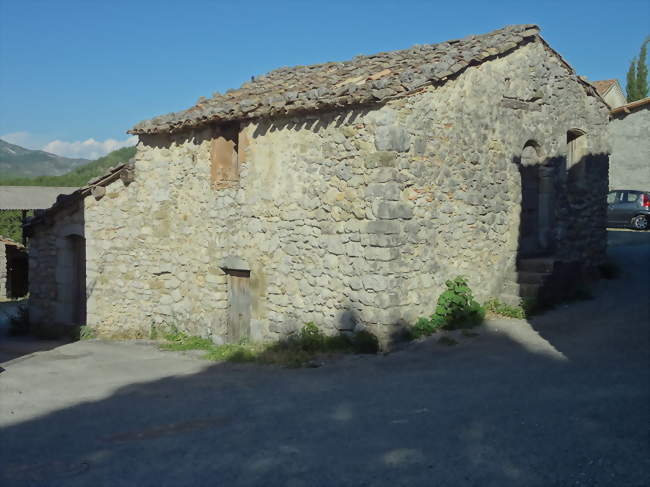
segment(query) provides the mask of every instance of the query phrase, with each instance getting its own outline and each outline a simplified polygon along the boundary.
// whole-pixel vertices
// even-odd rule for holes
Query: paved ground
[[[19,308],[26,305],[24,300],[0,300],[0,364],[9,360],[39,351],[48,350],[52,349],[70,342],[70,340],[40,340],[33,337],[25,336],[9,336],[9,329],[11,325],[11,319],[20,314]]]
[[[227,364],[212,364],[174,352],[162,352],[145,343],[78,342],[3,363],[0,378],[0,484],[10,486],[190,486],[408,486],[645,486],[650,478],[650,338],[650,233],[632,233],[612,242],[611,254],[625,269],[620,279],[598,283],[594,300],[563,307],[531,321],[505,320],[491,322],[474,338],[464,338],[458,346],[445,347],[428,340],[387,356],[345,358],[316,369],[288,369]]]

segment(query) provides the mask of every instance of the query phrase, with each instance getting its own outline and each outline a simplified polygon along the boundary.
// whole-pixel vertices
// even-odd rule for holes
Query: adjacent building
[[[610,189],[625,189],[650,191],[650,97],[615,108],[611,113],[611,119],[608,130],[608,138],[611,150],[610,165]]]
[[[611,79],[607,80],[594,81],[592,84],[601,96],[612,109],[625,105],[627,101],[626,97],[617,79]]]

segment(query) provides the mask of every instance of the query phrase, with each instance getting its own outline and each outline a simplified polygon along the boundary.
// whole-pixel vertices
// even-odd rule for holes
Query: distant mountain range
[[[88,161],[81,159],[68,159],[44,152],[29,150],[0,140],[0,152],[2,156],[0,164],[0,186],[57,186],[80,187],[85,185],[88,181],[104,174],[111,168],[127,162],[136,155],[136,146],[121,148],[93,161]],[[13,177],[5,172],[4,162],[6,154],[18,157],[22,154],[26,158],[30,153],[39,153],[59,159],[70,161],[82,161],[63,175],[55,166],[53,171],[51,167],[45,166],[40,174],[59,174],[61,175],[49,175]],[[0,210],[0,234],[20,242],[22,238],[21,215],[20,210]]]
[[[0,139],[0,176],[4,178],[17,177],[56,176],[67,173],[76,168],[90,162],[88,159],[79,159],[67,158],[43,151],[39,150],[31,150],[12,144]]]
[[[131,146],[116,150],[104,156],[92,161],[85,161],[77,167],[60,175],[49,175],[22,177],[5,176],[4,171],[0,171],[0,185],[17,186],[84,186],[88,181],[104,174],[111,168],[127,162],[136,155],[136,146]]]

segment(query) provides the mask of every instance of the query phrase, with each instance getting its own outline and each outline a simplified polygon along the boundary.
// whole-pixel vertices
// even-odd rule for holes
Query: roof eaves
[[[643,99],[632,102],[621,106],[614,109],[610,112],[612,116],[623,114],[627,115],[632,111],[636,109],[640,108],[646,105],[650,104],[650,97],[648,97]]]
[[[49,208],[40,212],[29,220],[23,226],[24,230],[29,232],[35,226],[49,221],[49,217],[59,211],[72,205],[90,195],[95,187],[104,187],[119,179],[123,170],[128,166],[132,167],[132,163],[128,162],[111,168],[103,175],[90,180],[87,185],[80,188],[68,195],[60,195],[54,204]]]

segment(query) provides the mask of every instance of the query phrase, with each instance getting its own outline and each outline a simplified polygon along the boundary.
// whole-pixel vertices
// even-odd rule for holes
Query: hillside
[[[70,171],[65,174],[56,176],[40,176],[32,178],[22,177],[0,177],[0,185],[27,186],[83,186],[90,180],[105,173],[109,168],[126,162],[135,155],[136,147],[126,147],[112,152],[103,157],[97,159]]]
[[[90,180],[105,173],[109,168],[126,162],[135,155],[136,147],[127,147],[112,152],[103,157],[97,159],[60,176],[41,176],[34,178],[18,178],[0,177],[0,185],[23,186],[83,186]],[[20,242],[22,237],[21,218],[21,212],[13,210],[0,211],[0,234]]]
[[[61,175],[89,162],[87,159],[79,159],[67,158],[43,151],[39,150],[31,150],[0,140],[0,174],[3,177],[32,177],[46,175]]]

